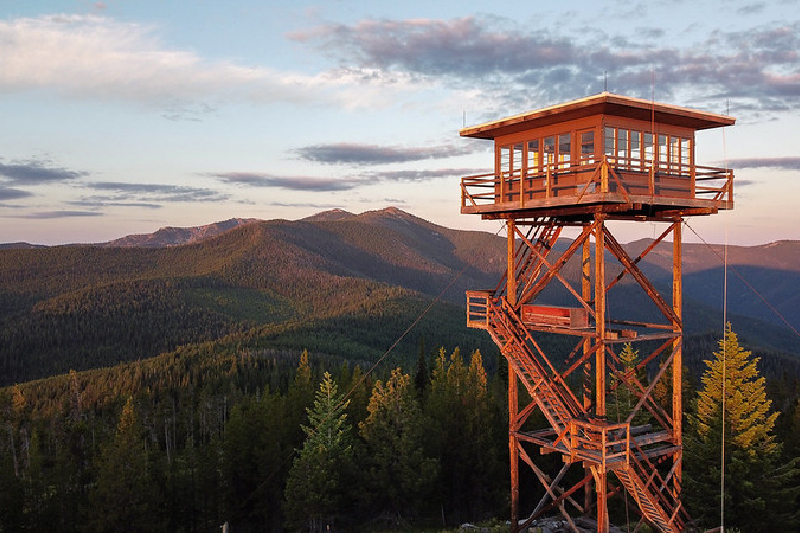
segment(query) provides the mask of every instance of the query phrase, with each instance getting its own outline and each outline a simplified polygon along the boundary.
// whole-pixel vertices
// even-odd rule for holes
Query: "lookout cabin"
[[[667,219],[687,215],[706,215],[733,208],[733,172],[728,169],[695,165],[695,131],[735,124],[733,117],[603,92],[596,95],[461,129],[460,136],[494,141],[494,171],[462,178],[461,213],[481,214],[483,218],[523,218],[527,216],[554,216],[582,218],[601,211],[617,218]]]

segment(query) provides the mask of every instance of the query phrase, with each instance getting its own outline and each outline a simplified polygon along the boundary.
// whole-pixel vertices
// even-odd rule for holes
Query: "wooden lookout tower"
[[[461,212],[505,221],[508,240],[507,270],[496,289],[467,292],[468,326],[487,330],[509,363],[509,431],[512,531],[516,533],[540,517],[558,510],[576,532],[575,518],[580,514],[596,517],[598,533],[609,530],[608,498],[623,491],[640,517],[658,532],[681,532],[689,518],[681,503],[682,451],[681,351],[682,347],[681,229],[684,217],[712,214],[733,208],[732,171],[695,165],[695,131],[735,124],[732,117],[605,93],[462,129],[460,136],[494,140],[494,171],[461,179]],[[606,223],[612,221],[649,221],[664,230],[636,257],[617,241]],[[659,292],[637,264],[655,249],[662,256],[671,254],[671,285]],[[519,461],[531,468],[545,492],[532,511],[521,512]],[[621,290],[638,292],[642,316],[617,317],[609,309],[609,295]],[[555,285],[571,304],[564,306],[543,305],[538,300],[549,285]],[[612,417],[608,406],[624,387],[632,407]],[[620,355],[626,342],[640,355],[637,365],[627,365]],[[531,429],[528,421],[539,410],[548,427]],[[571,226],[578,236],[557,245],[563,228]],[[535,457],[552,453],[547,461]]]

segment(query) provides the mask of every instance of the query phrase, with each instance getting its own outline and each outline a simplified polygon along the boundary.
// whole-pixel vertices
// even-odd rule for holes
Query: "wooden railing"
[[[482,329],[488,329],[489,325],[489,301],[492,297],[494,291],[488,290],[473,290],[466,292],[467,302],[467,326],[471,328]]]
[[[629,195],[647,195],[656,198],[675,198],[709,200],[716,206],[733,202],[733,171],[729,169],[663,162],[649,166],[627,159],[605,156],[597,163],[561,166],[554,163],[546,165],[544,169],[536,172],[516,170],[511,172],[479,174],[465,177],[461,180],[462,208],[501,204],[510,208],[535,207],[537,203],[554,198],[575,198],[576,203],[591,201],[593,196],[608,193],[622,194],[626,201]]]
[[[593,462],[604,472],[609,464],[617,465],[623,463],[629,463],[631,439],[630,434],[630,424],[626,423],[611,424],[602,420],[590,421],[584,421],[573,418],[570,422],[569,440],[572,457]]]

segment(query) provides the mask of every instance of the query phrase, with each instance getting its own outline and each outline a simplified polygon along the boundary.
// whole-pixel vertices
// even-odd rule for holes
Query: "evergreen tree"
[[[612,386],[614,391],[607,400],[608,412],[609,419],[616,422],[624,422],[637,404],[640,398],[635,394],[636,385],[627,385],[625,378],[621,377],[612,377]],[[634,349],[630,343],[624,343],[623,348],[619,355],[622,367],[619,371],[625,376],[629,375],[635,378],[646,389],[647,381],[646,374],[644,369],[635,370],[640,361],[639,351]],[[650,414],[643,404],[631,422],[632,426],[644,424],[649,420]],[[667,377],[662,376],[662,381]]]
[[[719,342],[719,349],[714,360],[705,362],[709,366],[702,378],[702,388],[698,393],[696,414],[689,417],[689,430],[685,436],[687,474],[685,480],[686,498],[695,519],[707,526],[718,524],[720,513],[721,458],[723,435],[725,444],[725,526],[738,528],[749,532],[791,530],[796,527],[797,467],[796,460],[780,465],[780,446],[772,432],[779,412],[771,412],[771,402],[766,395],[765,379],[757,371],[758,358],[751,358],[751,353],[740,346],[736,335],[727,323],[724,339]]]
[[[308,408],[308,425],[301,426],[307,437],[291,468],[284,493],[288,525],[295,530],[306,530],[312,532],[322,532],[335,523],[338,518],[349,487],[348,483],[353,470],[353,450],[350,429],[345,412],[346,405],[331,375],[326,372],[315,397],[313,408]]]
[[[122,411],[117,429],[112,441],[103,450],[98,469],[96,489],[93,494],[93,529],[100,532],[111,531],[121,532],[154,531],[158,520],[155,503],[154,484],[148,468],[148,462],[144,442],[144,431],[134,407],[133,398],[129,397]]]
[[[500,494],[507,471],[501,458],[507,437],[503,428],[504,420],[496,416],[498,411],[494,406],[494,399],[488,396],[487,382],[480,351],[473,352],[469,366],[464,364],[460,351],[457,347],[448,359],[443,348],[435,362],[429,394],[426,404],[426,453],[437,459],[441,466],[437,496],[442,507],[441,513],[447,521],[454,523],[482,518],[502,505]]]
[[[384,383],[379,380],[375,384],[368,408],[369,415],[360,425],[360,433],[366,442],[367,483],[368,491],[365,498],[369,507],[376,511],[389,513],[395,525],[400,525],[414,513],[422,508],[431,490],[437,467],[436,460],[424,456],[422,448],[422,427],[420,423],[421,416],[412,388],[410,376],[398,368],[391,371],[391,377]]]

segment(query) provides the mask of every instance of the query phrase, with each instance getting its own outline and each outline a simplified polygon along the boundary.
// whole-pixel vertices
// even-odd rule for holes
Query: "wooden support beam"
[[[512,368],[508,368],[508,377],[509,439],[510,480],[511,488],[511,533],[519,533],[519,443],[516,432],[514,428],[518,419],[518,377]]]
[[[673,398],[673,443],[680,446],[682,442],[682,331],[682,323],[682,221],[678,220],[674,225],[673,240],[673,311],[677,318],[673,325],[676,336],[673,342],[672,380]],[[675,477],[676,499],[680,498],[680,489],[682,474],[682,449],[673,456],[675,467]]]

